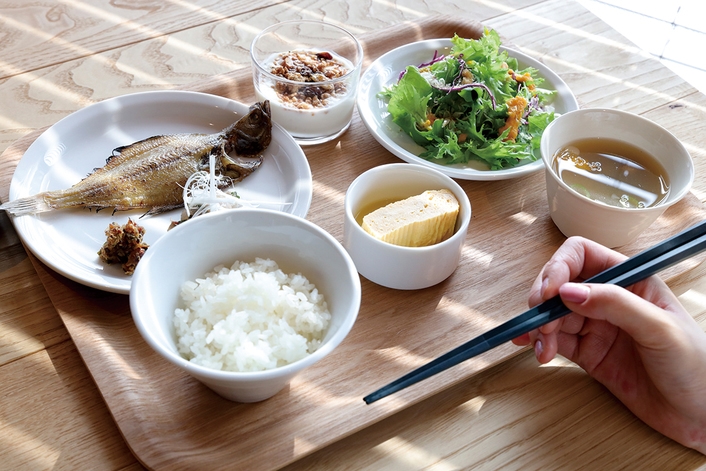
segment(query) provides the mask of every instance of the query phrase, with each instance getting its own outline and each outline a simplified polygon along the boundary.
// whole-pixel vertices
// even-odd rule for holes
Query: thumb
[[[565,305],[575,313],[588,318],[607,321],[623,330],[642,346],[653,348],[664,348],[668,342],[664,334],[669,331],[670,317],[665,315],[665,311],[650,302],[623,288],[608,284],[565,283],[559,289],[559,293]]]

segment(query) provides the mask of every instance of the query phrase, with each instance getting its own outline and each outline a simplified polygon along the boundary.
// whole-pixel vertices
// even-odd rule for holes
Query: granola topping
[[[298,50],[279,54],[273,61],[270,72],[274,75],[296,82],[301,82],[308,85],[296,85],[279,82],[275,84],[274,88],[282,102],[291,107],[304,110],[327,107],[331,101],[346,93],[346,85],[343,81],[324,84],[320,83],[342,77],[350,71],[346,64],[328,52],[302,51]]]

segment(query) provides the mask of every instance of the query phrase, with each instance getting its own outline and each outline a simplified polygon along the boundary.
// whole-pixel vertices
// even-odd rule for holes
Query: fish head
[[[269,145],[272,137],[272,126],[270,106],[269,101],[265,101],[256,103],[251,106],[248,113],[224,131],[225,139],[225,149],[227,154],[245,157],[253,157],[260,156]]]

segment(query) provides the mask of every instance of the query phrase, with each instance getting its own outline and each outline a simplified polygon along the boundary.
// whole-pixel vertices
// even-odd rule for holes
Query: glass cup
[[[269,100],[273,121],[283,127],[300,145],[317,144],[333,140],[345,132],[351,122],[362,64],[363,54],[361,45],[353,35],[344,29],[324,22],[307,20],[292,20],[273,25],[265,29],[253,40],[250,51],[253,67],[253,82],[258,101]]]

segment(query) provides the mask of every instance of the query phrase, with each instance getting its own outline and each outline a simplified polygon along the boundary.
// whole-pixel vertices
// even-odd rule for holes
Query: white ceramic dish
[[[404,161],[432,167],[454,178],[470,180],[500,180],[520,177],[540,170],[544,167],[541,158],[533,162],[508,169],[494,171],[486,169],[482,162],[472,162],[462,165],[442,165],[417,157],[423,150],[390,119],[385,100],[378,96],[378,93],[396,82],[400,73],[406,66],[429,62],[436,50],[441,54],[447,54],[452,45],[450,39],[431,39],[412,43],[395,49],[378,58],[366,71],[361,80],[357,100],[357,104],[359,115],[370,132],[379,143],[389,151]],[[556,111],[561,114],[578,109],[578,102],[566,83],[548,67],[529,56],[508,48],[501,48],[508,51],[511,57],[515,57],[522,67],[534,67],[545,80],[541,87],[558,90],[553,105]]]
[[[546,129],[541,141],[541,151],[545,166],[547,196],[550,215],[558,228],[567,236],[583,236],[611,248],[622,246],[632,241],[660,216],[670,206],[678,202],[690,191],[694,178],[694,165],[690,154],[681,142],[665,128],[641,116],[622,111],[609,109],[583,109],[566,114],[553,122]],[[569,144],[582,139],[611,139],[624,141],[655,157],[664,169],[670,189],[666,198],[659,203],[645,208],[627,208],[612,206],[593,200],[577,192],[558,177],[552,166],[555,153]]]
[[[361,283],[353,262],[339,242],[327,232],[307,220],[282,212],[260,209],[236,209],[207,214],[179,226],[160,239],[145,255],[138,265],[134,276],[135,282],[130,292],[130,306],[136,326],[149,345],[167,360],[191,375],[227,399],[240,402],[255,402],[269,398],[286,386],[293,377],[305,368],[321,360],[335,349],[349,333],[357,317],[361,300]],[[174,310],[178,306],[180,286],[186,281],[199,278],[219,264],[229,266],[237,260],[251,262],[257,257],[273,259],[285,273],[301,273],[323,294],[332,317],[321,346],[310,355],[287,365],[269,370],[254,372],[229,372],[204,367],[188,361],[177,352],[173,323]],[[175,258],[175,253],[184,255]]]
[[[97,167],[102,167],[114,148],[154,135],[187,132],[213,133],[225,128],[247,112],[248,106],[229,99],[208,94],[180,91],[157,91],[132,94],[102,101],[73,113],[49,128],[29,147],[16,168],[10,187],[10,200],[49,190],[69,188]],[[77,282],[106,291],[128,294],[132,278],[124,274],[119,266],[102,264],[96,253],[105,241],[104,231],[112,221],[123,225],[129,217],[146,228],[145,241],[151,245],[167,231],[170,221],[181,218],[178,210],[156,216],[139,219],[143,212],[133,211],[111,214],[110,209],[98,213],[78,209],[56,211],[12,218],[20,238],[40,260],[56,271]],[[306,217],[312,198],[311,171],[303,151],[281,127],[274,125],[272,142],[265,154],[263,163],[258,170],[237,185],[238,194],[244,199],[263,202],[262,207],[276,209],[302,217]]]
[[[378,166],[363,173],[351,183],[345,195],[344,236],[344,246],[351,256],[359,273],[371,281],[385,287],[403,290],[421,289],[438,284],[450,276],[458,266],[471,219],[471,204],[465,191],[450,177],[430,167],[404,163],[397,163]],[[449,238],[434,245],[422,247],[404,247],[381,241],[368,234],[357,221],[356,217],[361,209],[382,201],[399,200],[425,192],[427,190],[447,189],[454,193],[460,206],[454,234]]]

